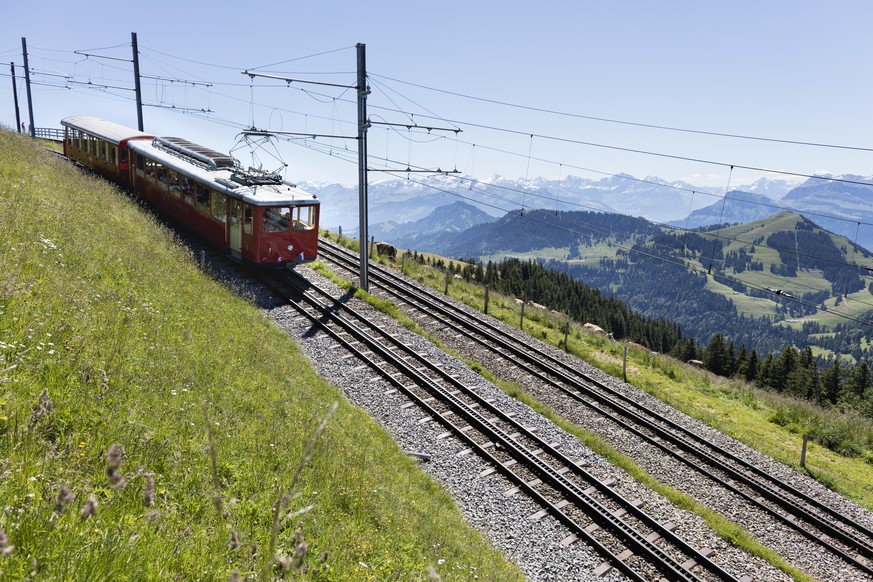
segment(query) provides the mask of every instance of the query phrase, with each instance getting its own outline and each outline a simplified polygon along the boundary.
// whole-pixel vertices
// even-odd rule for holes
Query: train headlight
[[[292,244],[289,244],[287,247],[288,252],[293,251],[294,247]]]

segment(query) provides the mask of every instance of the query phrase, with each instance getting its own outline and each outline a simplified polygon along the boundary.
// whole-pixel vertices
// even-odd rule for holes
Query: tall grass
[[[299,576],[315,580],[425,579],[431,566],[444,579],[522,579],[521,575],[476,532],[467,527],[447,493],[419,471],[372,419],[348,403],[313,372],[295,344],[251,305],[205,275],[172,236],[115,189],[38,150],[29,139],[0,130],[0,533],[0,579],[263,579]],[[333,401],[340,402],[329,424],[318,430]],[[321,438],[306,446],[317,429]]]

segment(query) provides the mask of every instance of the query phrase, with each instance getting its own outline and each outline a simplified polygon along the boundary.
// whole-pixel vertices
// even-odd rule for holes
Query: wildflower
[[[232,529],[231,533],[230,542],[229,540],[228,548],[232,550],[236,549],[238,546],[238,536],[236,531]]]
[[[239,574],[239,570],[235,568],[235,569],[231,571],[229,579],[229,582],[238,582],[240,581]]]
[[[92,496],[90,496],[87,503],[82,509],[80,513],[81,520],[86,520],[93,515],[96,515],[96,511],[98,504],[97,499]]]
[[[146,507],[153,507],[154,503],[154,480],[153,476],[147,474],[147,481],[144,489],[143,498],[143,505]]]
[[[109,479],[111,485],[115,491],[119,491],[125,487],[127,482],[126,478],[119,472],[117,472],[113,467],[107,467],[107,475]]]
[[[71,504],[75,500],[75,496],[67,485],[63,484],[60,488],[58,494],[54,510],[60,514],[64,513],[67,506]]]
[[[110,448],[107,454],[106,461],[107,459],[107,465],[111,468],[117,468],[121,465],[122,459],[124,452],[122,446],[115,442]]]
[[[38,401],[32,410],[29,421],[29,426],[31,429],[36,427],[43,423],[53,412],[53,402],[49,394],[47,389],[43,389],[38,398]]]
[[[151,509],[153,510],[148,511],[145,516],[147,520],[151,523],[154,523],[159,519],[160,515],[160,511],[155,509]]]
[[[10,555],[14,549],[14,545],[8,545],[8,538],[3,528],[0,528],[0,555],[5,556]]]
[[[299,529],[294,531],[294,544],[295,544],[293,556],[293,566],[299,570],[304,567],[308,546],[303,537],[302,533]]]

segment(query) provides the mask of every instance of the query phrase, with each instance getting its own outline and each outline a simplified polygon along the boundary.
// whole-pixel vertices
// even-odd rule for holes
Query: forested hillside
[[[454,236],[447,235],[428,250],[451,256],[499,262],[509,258],[531,259],[549,270],[593,287],[651,319],[673,322],[684,335],[705,346],[716,333],[761,354],[780,353],[784,346],[811,347],[822,362],[836,353],[848,358],[852,364],[873,358],[873,349],[867,338],[873,338],[873,329],[860,323],[873,308],[873,297],[868,290],[873,259],[867,251],[801,217],[785,212],[746,225],[721,225],[698,231],[675,230],[623,215],[592,212],[527,211],[510,213],[497,222],[476,226]],[[618,336],[626,335],[627,324],[610,312],[586,316]]]

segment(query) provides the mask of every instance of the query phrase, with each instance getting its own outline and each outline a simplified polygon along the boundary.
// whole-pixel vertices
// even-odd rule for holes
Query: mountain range
[[[656,223],[664,223],[680,228],[697,228],[717,224],[738,224],[766,217],[782,210],[790,210],[869,249],[873,247],[873,188],[858,182],[872,183],[873,179],[856,176],[823,176],[810,178],[799,184],[783,180],[760,179],[752,184],[738,186],[723,197],[719,188],[703,187],[680,181],[669,182],[656,177],[639,179],[627,174],[620,174],[596,180],[568,176],[560,180],[537,178],[526,180],[511,180],[496,176],[484,181],[453,175],[438,175],[407,180],[389,180],[370,184],[368,189],[370,230],[373,236],[403,245],[422,225],[411,224],[427,217],[436,209],[460,200],[480,211],[479,218],[465,217],[473,221],[484,220],[485,215],[497,218],[521,208],[559,211],[598,211],[641,217]],[[342,227],[349,234],[355,234],[358,226],[358,187],[319,183],[300,183],[301,187],[317,195],[322,201],[321,224],[328,228]],[[446,217],[436,219],[445,223]]]

